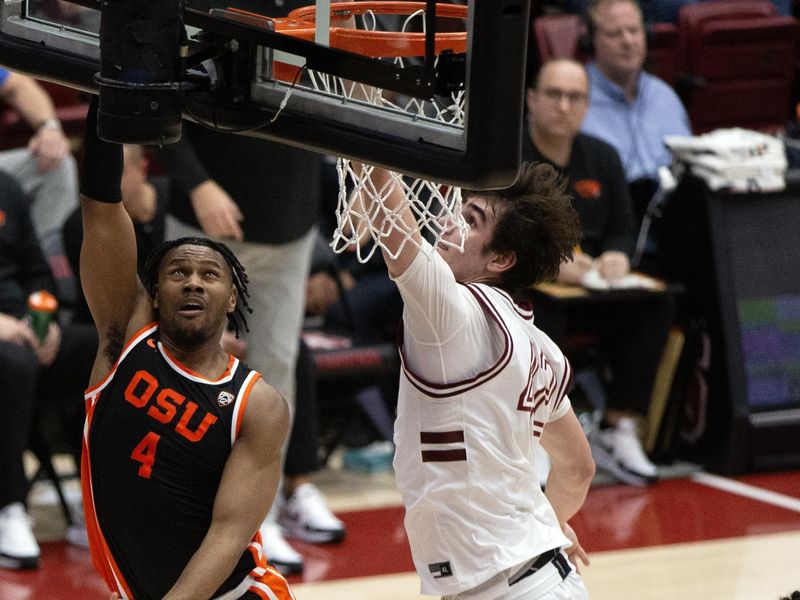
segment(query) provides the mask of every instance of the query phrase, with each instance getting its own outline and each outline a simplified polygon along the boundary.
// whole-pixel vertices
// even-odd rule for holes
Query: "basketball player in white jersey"
[[[440,245],[435,251],[422,237],[398,184],[384,204],[391,211],[401,211],[406,232],[394,228],[383,251],[389,270],[405,301],[401,342],[402,369],[395,434],[396,452],[394,467],[406,510],[405,525],[423,594],[440,595],[447,599],[581,599],[589,597],[574,564],[576,558],[589,562],[567,522],[582,506],[595,469],[588,443],[566,395],[572,374],[567,360],[551,340],[534,326],[531,308],[513,302],[514,292],[557,275],[560,263],[570,258],[582,231],[564,187],[549,164],[524,164],[514,187],[496,192],[464,192],[463,214],[469,226],[462,251]],[[543,494],[534,470],[534,455],[540,442],[550,454],[553,467]],[[378,188],[390,181],[388,172],[376,170],[372,177]],[[458,235],[454,230],[444,234],[444,240]]]

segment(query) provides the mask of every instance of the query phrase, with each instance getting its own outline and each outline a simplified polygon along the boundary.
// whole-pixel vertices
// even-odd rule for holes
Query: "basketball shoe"
[[[0,510],[0,566],[12,569],[27,569],[39,567],[40,550],[32,531],[32,522],[21,503],[11,503]]]
[[[344,523],[333,515],[319,489],[311,483],[304,483],[295,489],[291,495],[282,502],[279,512],[278,523],[287,537],[313,543],[334,543],[339,542],[345,537],[346,531]]]
[[[614,427],[595,427],[590,436],[590,443],[593,457],[597,466],[607,471],[618,480],[631,485],[644,486],[654,483],[658,480],[657,467],[649,460],[644,452],[638,437],[634,420],[628,417],[619,419]]]
[[[302,556],[290,546],[283,536],[279,525],[268,516],[266,520],[261,524],[260,530],[264,552],[269,562],[284,575],[298,574],[303,572],[304,564],[304,560]]]

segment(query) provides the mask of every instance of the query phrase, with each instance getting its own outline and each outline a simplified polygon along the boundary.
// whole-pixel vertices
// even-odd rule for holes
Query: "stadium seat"
[[[797,59],[797,21],[792,17],[777,15],[773,4],[768,0],[738,0],[734,2],[717,1],[687,5],[681,8],[678,26],[678,51],[681,72],[677,80],[677,86],[686,106],[695,133],[701,133],[722,127],[741,127],[759,130],[773,130],[784,126],[790,115],[792,81]]]
[[[646,70],[662,79],[670,85],[673,85],[677,74],[678,42],[678,29],[676,24],[664,22],[650,24],[648,31],[648,52],[645,66]]]
[[[578,41],[583,31],[583,24],[580,16],[573,14],[562,14],[558,15],[547,15],[536,18],[533,22],[533,33],[541,63],[554,58],[579,58]]]

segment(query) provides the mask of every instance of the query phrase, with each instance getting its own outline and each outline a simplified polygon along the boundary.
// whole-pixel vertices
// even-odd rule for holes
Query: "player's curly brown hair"
[[[487,199],[489,206],[495,210],[496,220],[494,235],[486,250],[497,252],[515,252],[516,262],[512,268],[502,273],[499,286],[513,294],[536,283],[556,279],[561,263],[572,259],[574,251],[581,239],[582,229],[578,216],[572,205],[570,196],[566,191],[567,183],[550,164],[543,163],[522,163],[516,183],[506,189],[487,191],[463,190],[464,198],[479,196]]]

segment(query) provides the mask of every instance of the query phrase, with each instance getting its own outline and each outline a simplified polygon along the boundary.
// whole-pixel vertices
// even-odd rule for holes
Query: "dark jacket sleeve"
[[[636,232],[631,199],[629,193],[622,164],[618,154],[612,147],[608,146],[608,153],[606,157],[606,166],[605,170],[609,195],[609,211],[608,226],[603,243],[603,251],[614,250],[623,252],[630,257],[634,249]]]
[[[211,178],[185,134],[179,142],[162,146],[157,155],[167,173],[181,193],[187,195],[195,188]]]

